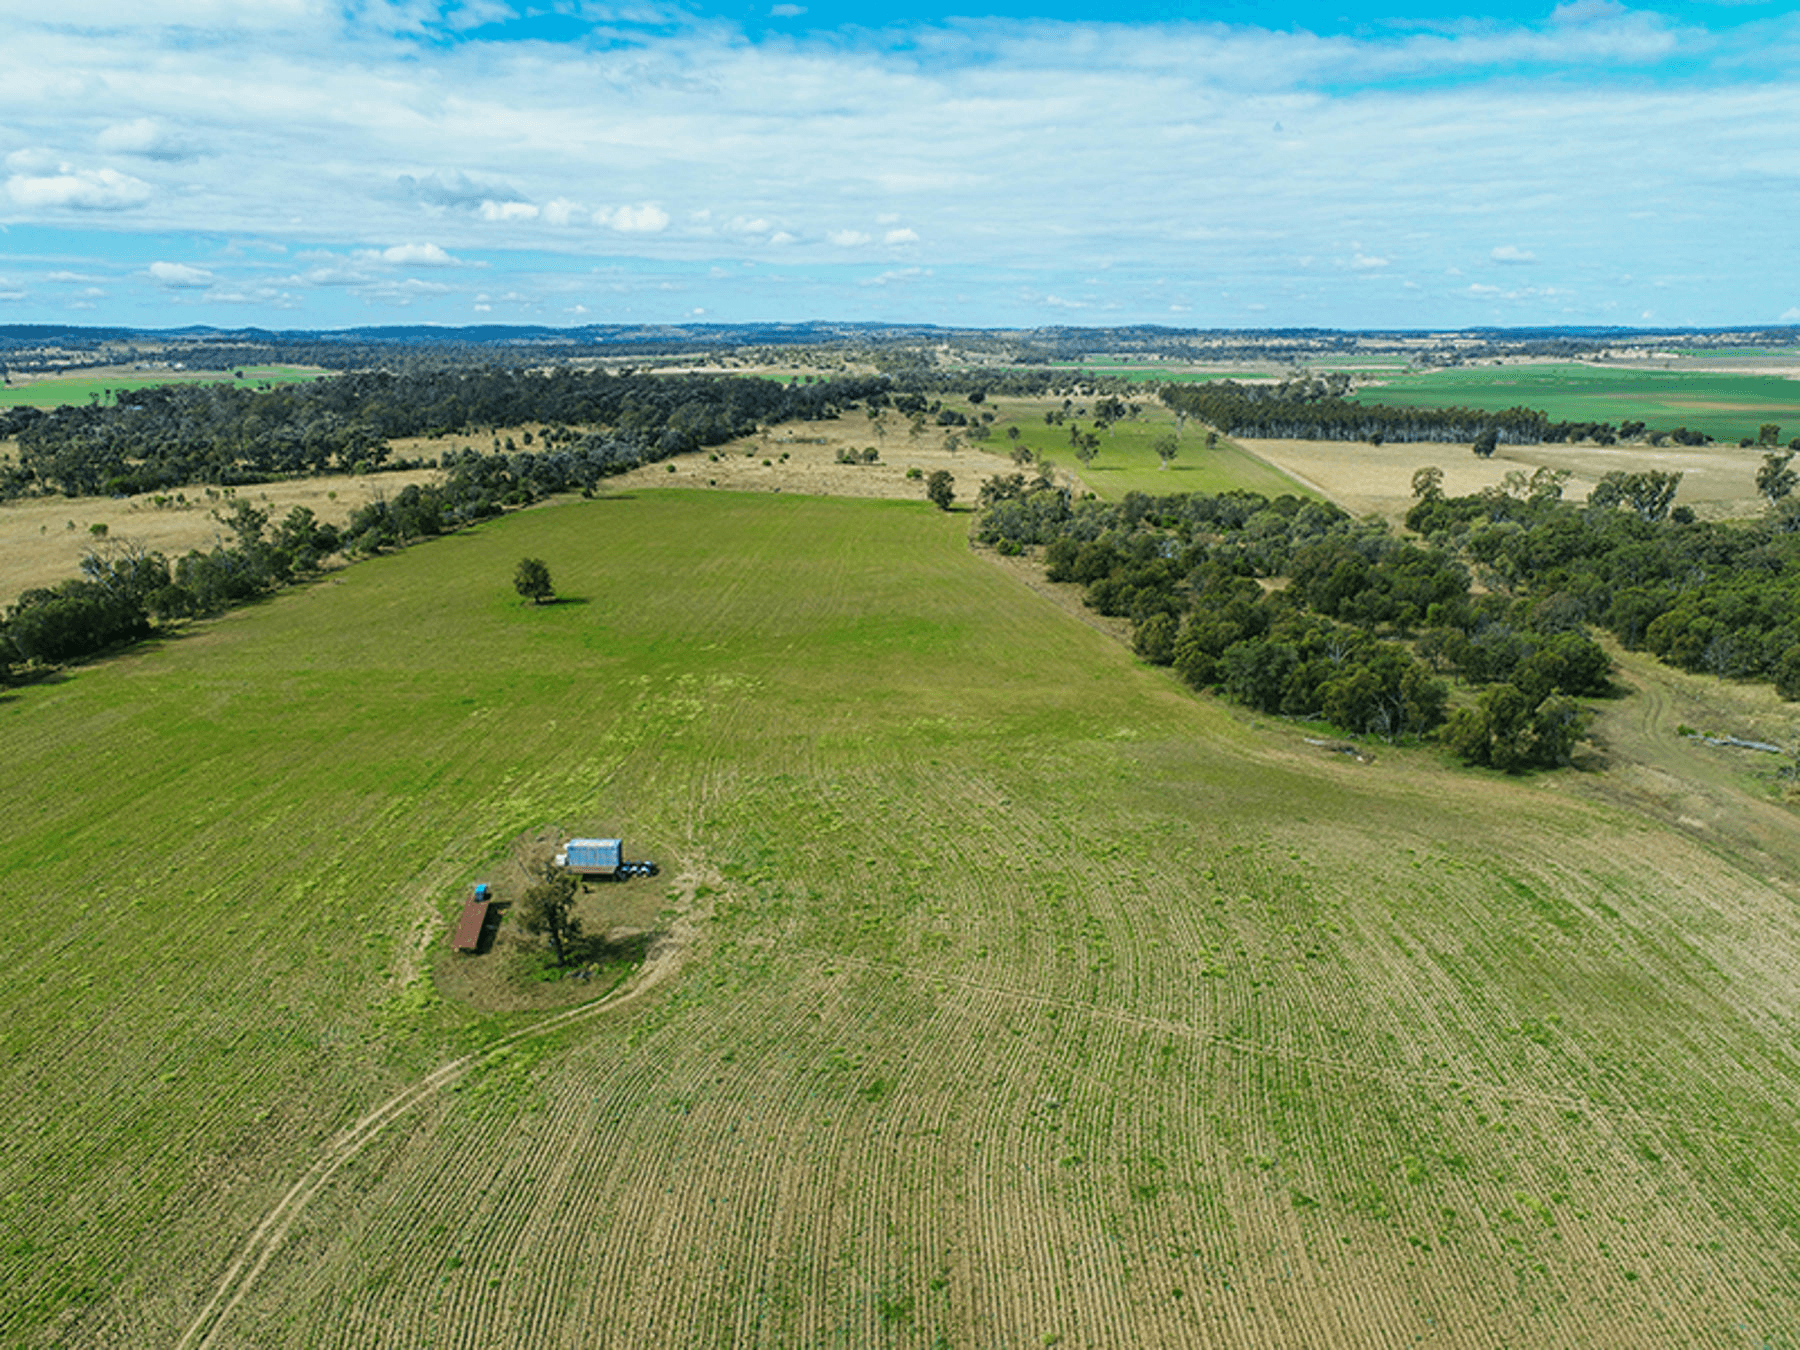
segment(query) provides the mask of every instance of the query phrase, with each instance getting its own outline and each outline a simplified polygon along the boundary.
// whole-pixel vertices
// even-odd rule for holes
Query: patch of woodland
[[[1331,503],[1246,492],[1078,500],[1047,480],[997,479],[985,494],[975,537],[1007,554],[1039,549],[1050,579],[1080,585],[1091,609],[1131,620],[1134,649],[1147,660],[1260,712],[1327,721],[1349,734],[1397,739],[1433,736],[1467,761],[1509,770],[1566,764],[1588,721],[1579,699],[1611,695],[1611,661],[1591,631],[1600,628],[1685,670],[1772,682],[1785,698],[1800,698],[1800,517],[1780,496],[1764,520],[1736,525],[1702,522],[1671,504],[1677,475],[1612,475],[1581,506],[1561,500],[1562,473],[1510,474],[1504,484],[1467,497],[1444,499],[1430,470],[1420,472],[1408,539],[1378,520],[1356,520]],[[1465,691],[1455,707],[1445,675],[1460,678]]]

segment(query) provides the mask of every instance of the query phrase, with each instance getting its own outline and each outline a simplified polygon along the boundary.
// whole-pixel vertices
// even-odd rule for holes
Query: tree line
[[[165,386],[123,394],[118,402],[46,409],[19,407],[0,412],[0,438],[17,437],[19,460],[0,473],[0,497],[52,493],[75,496],[153,493],[188,484],[242,485],[276,478],[382,468],[389,460],[388,442],[396,438],[465,435],[482,428],[548,423],[558,444],[598,434],[608,442],[632,444],[639,463],[727,441],[765,424],[838,415],[842,408],[887,390],[886,380],[870,376],[795,386],[747,377],[617,374],[564,367],[553,370],[497,369],[402,372],[369,371],[258,390],[228,383]]]
[[[1587,441],[1605,445],[1633,437],[1694,446],[1709,443],[1712,438],[1684,426],[1655,432],[1641,422],[1553,421],[1544,412],[1520,406],[1497,411],[1463,407],[1417,408],[1354,402],[1345,397],[1349,377],[1341,376],[1299,376],[1274,385],[1245,385],[1229,380],[1199,384],[1160,386],[1160,397],[1179,419],[1195,418],[1227,434],[1253,438],[1406,443],[1427,442],[1469,442],[1479,454],[1491,454],[1496,446]]]

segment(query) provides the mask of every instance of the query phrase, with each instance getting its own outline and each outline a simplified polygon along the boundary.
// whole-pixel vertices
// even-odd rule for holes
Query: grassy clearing
[[[1206,448],[1204,428],[1189,427],[1179,440],[1177,458],[1164,470],[1152,446],[1157,435],[1175,430],[1173,416],[1159,406],[1145,406],[1138,417],[1116,422],[1102,433],[1099,451],[1090,465],[1082,466],[1069,442],[1070,424],[1091,432],[1094,426],[1085,404],[1071,409],[1064,426],[1045,423],[1044,412],[1062,408],[1061,399],[996,399],[989,405],[998,415],[987,441],[980,447],[990,455],[1009,457],[1015,445],[1031,450],[1036,457],[1049,459],[1061,472],[1076,475],[1083,485],[1103,499],[1116,500],[1133,491],[1159,495],[1177,492],[1219,492],[1238,489],[1260,492],[1272,497],[1285,493],[1315,495],[1297,480],[1220,436],[1213,448]],[[1015,425],[1021,434],[1015,443],[1009,432]]]
[[[630,1344],[1406,1344],[1777,1345],[1800,1320],[1800,1074],[1787,1029],[1800,974],[1793,843],[1741,857],[1563,787],[1444,770],[1429,753],[1390,751],[1357,766],[1186,693],[967,550],[963,520],[914,503],[652,490],[530,512],[388,559],[0,703],[8,826],[0,857],[17,901],[0,918],[10,1148],[0,1158],[0,1332],[21,1345],[176,1344],[245,1240],[309,1166],[333,1160],[211,1343],[268,1346],[574,1343],[628,1327]],[[546,823],[619,833],[664,864],[662,930],[691,899],[689,960],[646,998],[517,1042],[439,1081],[424,1074],[529,1022],[456,1004],[425,976],[467,883]],[[520,606],[509,577],[520,555],[546,559],[567,604]],[[353,1149],[337,1133],[386,1100],[405,1104]]]
[[[331,373],[319,368],[283,365],[242,366],[240,381],[236,372],[160,370],[145,373],[131,368],[44,377],[14,377],[13,382],[0,389],[0,407],[24,406],[51,407],[95,402],[111,406],[125,392],[182,383],[242,383],[251,388],[275,384],[307,382]]]
[[[1800,382],[1775,375],[1623,369],[1573,364],[1538,366],[1485,366],[1427,372],[1364,388],[1353,396],[1357,401],[1426,408],[1461,406],[1498,410],[1519,405],[1541,410],[1554,420],[1601,421],[1641,420],[1663,431],[1682,424],[1726,442],[1756,436],[1761,423],[1774,422],[1788,427],[1785,437],[1800,433]]]

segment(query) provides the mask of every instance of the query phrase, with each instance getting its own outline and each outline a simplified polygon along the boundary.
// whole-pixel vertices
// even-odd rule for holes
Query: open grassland
[[[1529,365],[1470,366],[1398,377],[1363,388],[1352,397],[1359,402],[1430,408],[1458,406],[1496,410],[1519,406],[1542,410],[1553,420],[1617,422],[1636,419],[1662,431],[1685,425],[1725,442],[1757,436],[1761,424],[1772,422],[1788,428],[1783,440],[1800,433],[1800,381],[1778,375],[1714,371],[1698,372],[1577,364]]]
[[[1098,433],[1101,443],[1092,462],[1083,466],[1069,441],[1072,426],[1091,433],[1095,428],[1089,403],[1069,407],[1062,425],[1045,422],[1045,412],[1063,411],[1063,400],[1046,398],[995,398],[984,407],[997,415],[982,449],[992,456],[1010,457],[1017,447],[1031,451],[1034,463],[1048,460],[1062,477],[1106,500],[1116,500],[1133,491],[1156,495],[1183,492],[1257,491],[1271,497],[1286,493],[1314,495],[1308,486],[1269,462],[1245,452],[1222,436],[1208,449],[1205,428],[1190,424],[1178,437],[1178,454],[1165,470],[1152,445],[1159,435],[1178,431],[1172,415],[1158,403],[1143,403],[1137,416],[1120,420]]]
[[[10,1108],[0,1173],[0,1339],[37,1346],[942,1345],[1784,1346],[1800,1324],[1800,920],[1792,818],[1774,814],[1767,850],[1592,799],[1591,780],[1517,781],[1444,769],[1431,753],[1389,749],[1358,765],[1191,695],[965,547],[965,520],[915,503],[649,490],[525,513],[343,574],[0,703],[5,755],[0,1090]],[[547,826],[618,833],[665,874],[620,888],[622,917],[656,934],[641,982],[566,1013],[475,1013],[430,980],[463,888]],[[509,581],[519,556],[546,559],[566,603],[520,606]]]
[[[97,402],[111,405],[121,393],[181,383],[241,383],[249,387],[310,381],[331,373],[321,368],[283,365],[244,366],[233,371],[187,371],[129,366],[46,376],[14,376],[0,391],[0,407],[22,406],[51,407]]]
[[[1117,500],[1134,491],[1156,496],[1180,492],[1217,493],[1232,490],[1256,491],[1272,498],[1288,492],[1301,496],[1320,495],[1303,482],[1268,461],[1255,457],[1222,436],[1208,448],[1205,429],[1191,426],[1179,437],[1176,456],[1165,469],[1152,446],[1156,436],[1174,430],[1173,419],[1159,410],[1141,420],[1121,421],[1102,433],[1102,445],[1090,465],[1080,466],[1065,446],[1061,458],[1078,470],[1082,483],[1104,500]]]

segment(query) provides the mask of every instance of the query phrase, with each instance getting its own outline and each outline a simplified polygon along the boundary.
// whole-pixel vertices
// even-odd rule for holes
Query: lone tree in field
[[[1443,500],[1443,471],[1435,466],[1427,466],[1416,470],[1411,480],[1412,494],[1417,500],[1434,502]]]
[[[536,879],[525,891],[519,905],[519,924],[526,933],[547,938],[559,967],[565,965],[568,946],[581,936],[581,924],[572,911],[578,885],[576,878],[556,867],[553,861],[545,859],[534,868]]]
[[[523,558],[516,568],[514,579],[515,590],[524,598],[529,599],[535,604],[540,604],[555,594],[548,566],[541,560],[534,558]]]
[[[1790,451],[1784,454],[1772,453],[1763,456],[1763,464],[1756,476],[1756,488],[1767,500],[1771,509],[1776,508],[1782,500],[1792,493],[1800,479],[1789,465],[1796,455]]]
[[[1178,440],[1173,432],[1162,432],[1152,441],[1152,447],[1159,459],[1161,469],[1166,470],[1178,454]]]
[[[929,500],[943,511],[948,511],[954,500],[954,480],[949,471],[940,469],[932,472],[926,480],[926,494]]]
[[[1497,430],[1490,426],[1482,430],[1472,444],[1472,451],[1477,457],[1488,458],[1495,453],[1498,442]]]

